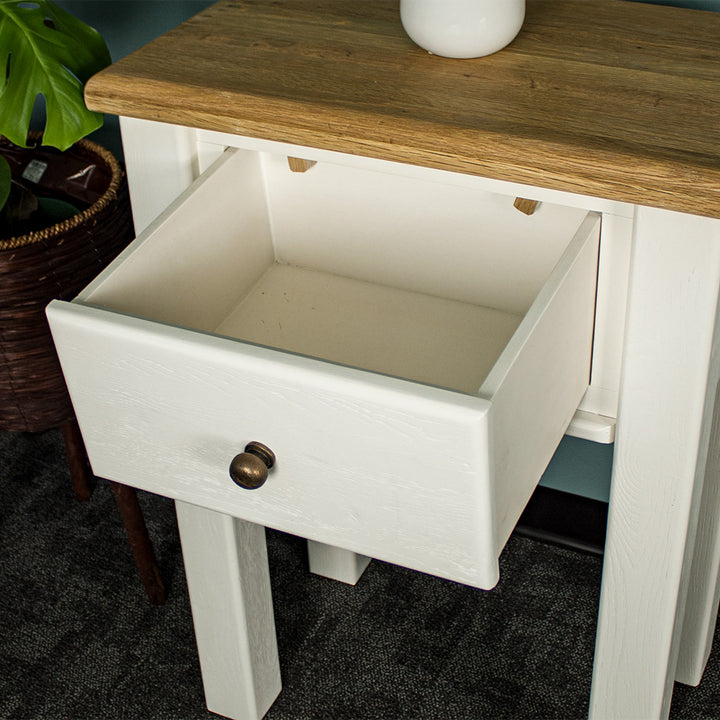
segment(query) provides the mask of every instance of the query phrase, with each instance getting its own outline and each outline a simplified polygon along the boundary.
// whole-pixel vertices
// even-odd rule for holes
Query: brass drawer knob
[[[230,465],[229,472],[232,479],[237,485],[246,489],[256,489],[262,486],[268,478],[268,471],[275,464],[275,455],[269,448],[258,442],[251,442],[246,445],[244,452],[234,457]]]

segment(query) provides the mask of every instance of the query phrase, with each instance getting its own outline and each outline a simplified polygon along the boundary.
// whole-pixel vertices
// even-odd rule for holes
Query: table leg
[[[635,221],[619,412],[590,711],[591,718],[606,720],[621,718],[665,718],[669,711],[692,558],[718,378],[718,346],[717,310],[720,287],[720,225],[718,221],[639,207]]]
[[[688,596],[683,623],[676,675],[676,681],[693,686],[699,684],[709,656],[714,635],[720,595],[720,391],[715,397],[715,412],[712,421],[707,461],[691,572],[688,588]]]
[[[165,588],[159,570],[145,521],[138,499],[136,489],[132,487],[118,483],[110,482],[118,510],[124,525],[130,546],[141,581],[151,604],[156,605],[163,605],[166,600]]]
[[[207,707],[211,711],[235,720],[259,720],[267,711],[279,693],[281,688],[264,527],[236,519],[226,515],[177,501],[176,508]]]
[[[91,495],[90,484],[92,476],[82,436],[76,419],[72,418],[61,425],[61,429],[73,488],[76,498],[80,501],[88,501]]]
[[[309,564],[309,568],[312,573],[340,581],[351,585],[355,585],[370,562],[371,558],[346,550],[322,543],[308,540],[307,545]]]

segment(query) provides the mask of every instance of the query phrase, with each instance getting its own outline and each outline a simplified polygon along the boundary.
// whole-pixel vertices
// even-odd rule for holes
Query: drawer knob
[[[232,479],[237,485],[246,489],[256,489],[262,486],[268,478],[268,471],[275,464],[275,455],[269,448],[258,442],[251,442],[246,445],[244,452],[234,457],[230,465],[229,471]]]

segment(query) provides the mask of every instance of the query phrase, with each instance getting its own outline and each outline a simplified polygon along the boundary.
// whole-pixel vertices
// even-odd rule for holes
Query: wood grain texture
[[[526,215],[532,215],[536,211],[539,204],[538,200],[529,200],[526,198],[515,198],[515,202],[513,203],[513,207]]]
[[[688,586],[688,599],[682,627],[682,635],[675,681],[694,686],[700,683],[711,650],[720,599],[720,384],[717,384],[700,507],[692,568]]]
[[[395,2],[384,0],[351,3],[332,0],[283,0],[279,2],[224,0],[96,76],[87,86],[86,99],[95,110],[369,156],[720,218],[720,14],[613,0],[528,0],[526,22],[518,38],[506,49],[485,59],[455,60],[432,56],[415,46],[403,32]]]
[[[667,718],[679,649],[683,615],[705,618],[705,632],[716,618],[706,613],[705,590],[695,587],[688,591],[698,516],[708,512],[700,508],[720,365],[720,318],[717,314],[720,285],[720,224],[707,219],[641,208],[636,219],[617,431],[590,708],[590,718]],[[712,552],[696,556],[695,574],[716,572],[717,561]],[[706,542],[712,543],[712,533],[700,531]],[[710,582],[707,591],[714,598],[714,586]]]
[[[533,215],[539,203],[538,201],[519,197],[517,197],[514,202],[513,205],[516,209],[523,213],[527,215]]]
[[[264,528],[201,507],[179,502],[176,506],[196,638],[207,706],[210,711],[235,720],[261,720],[281,690],[281,683]]]
[[[303,173],[308,171],[312,167],[316,164],[316,161],[308,160],[303,159],[289,156],[287,159],[289,168],[292,172],[296,172]]]
[[[96,473],[131,485],[137,483],[161,494],[321,542],[490,589],[498,580],[489,483],[487,420],[490,404],[484,400],[293,356],[216,337],[198,335],[167,326],[151,327],[147,322],[67,302],[69,324],[57,332],[72,359],[82,355],[102,376],[102,398],[93,403],[89,396],[98,389],[95,381],[84,382],[79,376],[88,374],[70,359],[69,374],[78,380],[75,401],[93,439],[85,441]],[[228,476],[229,462],[251,435],[270,446],[278,458],[270,479],[257,491],[243,491]],[[115,337],[104,357],[92,351],[107,316],[112,318],[107,331]],[[113,319],[130,324],[146,338],[139,345],[116,328]],[[147,367],[137,377],[142,389],[125,372],[137,362]],[[112,442],[105,444],[98,435],[112,424]],[[90,415],[105,413],[109,403],[121,412],[105,414],[106,422]],[[115,370],[106,367],[110,354],[116,356]],[[134,441],[138,434],[154,446],[151,452],[147,443]],[[176,345],[171,336],[190,352],[189,356]],[[86,311],[101,323],[87,322]],[[443,481],[442,493],[436,488],[438,477]],[[258,370],[265,377],[256,382]]]

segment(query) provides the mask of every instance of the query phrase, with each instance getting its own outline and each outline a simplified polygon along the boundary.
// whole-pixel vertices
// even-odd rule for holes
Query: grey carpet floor
[[[483,592],[375,561],[355,588],[309,574],[302,540],[269,530],[268,541],[284,690],[266,717],[270,720],[386,720],[572,719],[586,717],[601,569],[601,559],[513,536],[502,557],[501,581],[493,592]],[[16,720],[196,720],[216,717],[205,709],[173,506],[169,500],[142,493],[141,501],[169,595],[165,607],[150,607],[141,588],[108,483],[98,479],[90,503],[77,503],[72,494],[59,432],[32,434],[0,433],[0,718]],[[716,647],[700,688],[676,687],[671,716],[675,720],[720,718],[720,652]]]

